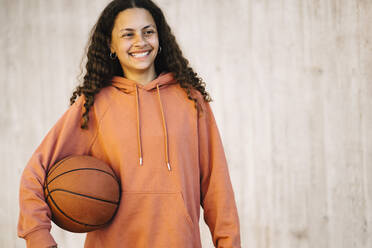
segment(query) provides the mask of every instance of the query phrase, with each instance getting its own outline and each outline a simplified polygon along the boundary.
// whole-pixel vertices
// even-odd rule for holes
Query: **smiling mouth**
[[[139,53],[129,53],[129,55],[135,58],[142,58],[148,56],[151,52],[151,50],[148,51]]]

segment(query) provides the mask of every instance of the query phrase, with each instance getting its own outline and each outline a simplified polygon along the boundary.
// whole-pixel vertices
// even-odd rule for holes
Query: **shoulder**
[[[206,100],[205,99],[201,92],[194,88],[192,88],[191,93],[192,97],[194,97],[198,102],[200,106],[202,114],[204,112],[210,112],[211,110],[209,102]]]
[[[115,91],[111,89],[109,89],[113,87],[105,87],[100,90],[94,97],[94,102],[90,109],[90,115],[94,114],[98,117],[103,116],[108,109],[110,105],[110,102]],[[86,102],[86,98],[84,95],[80,95],[72,105],[72,106],[69,107],[75,109],[78,111],[84,111],[85,113],[84,106]]]

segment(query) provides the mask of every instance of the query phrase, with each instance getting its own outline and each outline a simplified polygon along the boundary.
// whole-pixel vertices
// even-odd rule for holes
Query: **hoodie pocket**
[[[119,228],[121,235],[121,241],[122,247],[178,247],[183,248],[194,247],[195,240],[195,226],[188,212],[181,192],[138,192],[126,191],[122,196],[119,210],[114,220],[115,229]]]

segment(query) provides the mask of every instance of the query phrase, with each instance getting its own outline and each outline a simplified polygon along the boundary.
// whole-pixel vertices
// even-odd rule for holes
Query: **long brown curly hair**
[[[159,43],[162,48],[162,52],[158,54],[155,60],[155,68],[157,75],[163,72],[172,72],[175,79],[186,92],[189,99],[194,101],[195,106],[198,110],[201,109],[197,99],[192,96],[191,89],[195,89],[201,93],[204,100],[208,102],[213,101],[205,88],[205,84],[201,78],[197,75],[189,65],[188,60],[183,57],[182,53],[170,28],[166,21],[163,13],[159,7],[150,0],[114,0],[108,4],[101,14],[97,22],[92,28],[90,37],[87,47],[87,54],[86,71],[81,84],[77,86],[70,99],[70,106],[74,103],[77,97],[83,94],[85,98],[84,106],[85,110],[82,116],[82,120],[81,129],[88,129],[89,111],[94,102],[95,95],[103,88],[111,84],[109,81],[113,76],[125,76],[118,59],[114,60],[110,59],[110,51],[111,35],[116,17],[121,11],[130,8],[143,8],[150,12],[157,26]]]

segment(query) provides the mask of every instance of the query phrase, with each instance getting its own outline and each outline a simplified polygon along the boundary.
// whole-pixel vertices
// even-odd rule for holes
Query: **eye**
[[[133,36],[133,33],[125,33],[120,37],[129,37]]]
[[[147,30],[143,33],[148,36],[155,33],[155,31],[153,30]]]

